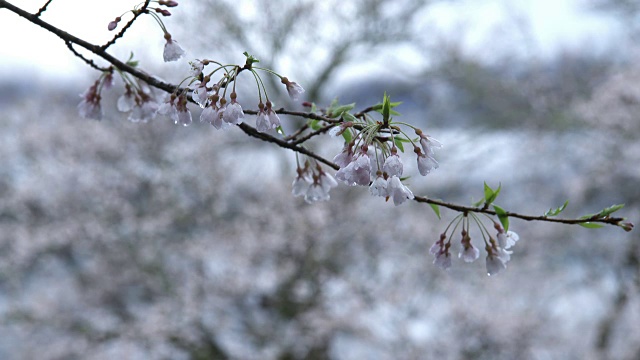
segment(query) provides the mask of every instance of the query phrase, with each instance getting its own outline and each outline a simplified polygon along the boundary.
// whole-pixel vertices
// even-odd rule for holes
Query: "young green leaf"
[[[349,122],[356,122],[358,121],[356,117],[350,113],[348,112],[344,112],[342,115],[344,121]]]
[[[403,153],[404,153],[404,146],[403,146],[401,138],[397,137],[395,137],[394,140],[394,142],[398,149]]]
[[[351,110],[355,107],[355,103],[350,103],[352,104],[343,105],[333,108],[329,110],[328,116],[332,118],[336,118],[342,115],[342,114]]]
[[[551,208],[542,215],[544,216],[551,217],[556,216],[562,212],[567,206],[569,202],[568,201],[565,201],[563,205],[555,209]]]
[[[509,221],[508,216],[505,210],[499,206],[494,204],[493,207],[505,231],[508,231],[509,227]]]
[[[484,183],[484,194],[485,202],[487,202],[488,203],[490,198],[493,196],[494,192],[488,185],[485,181]]]
[[[586,222],[584,223],[579,223],[580,226],[587,228],[599,228],[603,227],[603,225],[598,223]]]
[[[321,128],[321,126],[318,119],[317,121],[314,119],[309,121],[309,125],[313,130],[317,130]]]
[[[343,137],[346,143],[350,143],[352,139],[352,134],[350,130],[348,129],[342,133],[342,137]]]
[[[383,101],[382,116],[383,114],[383,123],[388,125],[389,121],[391,108],[391,104],[389,96],[388,96],[385,91],[383,99]]]
[[[624,204],[616,204],[618,205],[613,205],[604,209],[599,213],[598,214],[599,217],[604,217],[609,215],[621,209],[626,205]]]
[[[488,186],[486,182],[485,181],[484,186],[485,204],[488,205],[492,204],[495,201],[499,194],[501,190],[501,184],[499,184],[499,187],[495,190]]]
[[[439,220],[440,218],[441,220],[440,210],[438,205],[436,204],[429,204],[437,216]]]

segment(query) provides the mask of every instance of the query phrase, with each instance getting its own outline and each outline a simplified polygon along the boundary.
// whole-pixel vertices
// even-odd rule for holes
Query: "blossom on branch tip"
[[[345,144],[345,145],[340,153],[336,155],[333,159],[334,164],[335,163],[341,168],[345,167],[352,161],[353,157],[353,145],[354,144],[350,143],[349,144]]]
[[[392,176],[388,181],[388,191],[389,195],[388,196],[392,197],[395,206],[397,206],[403,203],[407,200],[414,199],[414,195],[409,188],[402,184],[400,179],[396,176]]]
[[[369,187],[369,189],[370,193],[374,196],[388,197],[389,196],[388,185],[388,181],[381,175],[383,174],[379,174]]]
[[[506,263],[510,261],[510,255],[513,253],[502,248],[493,238],[490,238],[488,243],[485,248],[487,252],[486,265],[488,275],[493,275],[498,273],[506,268]]]
[[[451,244],[449,241],[445,242],[447,237],[445,233],[440,235],[439,240],[430,248],[429,252],[435,256],[433,263],[434,264],[444,270],[446,270],[452,266],[450,251],[449,251]]]
[[[308,203],[312,203],[320,201],[326,201],[330,199],[329,191],[338,185],[337,181],[329,174],[324,172],[318,164],[317,169],[317,174],[313,174],[313,182],[308,188],[305,194],[305,201]]]
[[[363,186],[368,186],[370,182],[371,172],[371,166],[370,159],[367,153],[366,147],[363,147],[355,157],[345,167],[341,167],[336,174],[336,179],[342,181],[350,186],[360,185]]]
[[[190,72],[190,76],[197,78],[202,72],[204,68],[204,62],[199,60],[194,60],[196,61],[189,62],[189,63],[191,67]]]
[[[424,176],[430,173],[432,169],[437,169],[439,166],[438,162],[431,156],[428,156],[422,152],[421,148],[415,147],[414,150],[417,155],[417,162],[419,173]]]
[[[165,62],[177,61],[179,59],[186,53],[175,40],[172,40],[170,33],[165,33],[165,37],[166,41],[164,48],[163,57]]]
[[[313,180],[311,176],[308,172],[306,166],[304,169],[298,168],[297,170],[298,174],[296,178],[292,184],[292,195],[296,197],[305,195],[309,189],[309,187],[313,184]]]
[[[240,104],[236,100],[236,94],[232,92],[231,96],[231,102],[225,105],[224,108],[223,120],[227,123],[232,124],[241,124],[243,121],[244,113]]]
[[[400,158],[397,154],[397,149],[394,153],[394,148],[391,155],[386,158],[383,167],[383,171],[387,173],[389,177],[394,176],[401,177],[403,172],[403,166],[402,162]]]
[[[503,270],[506,269],[506,265],[504,261],[503,261],[498,257],[490,253],[488,253],[486,259],[486,269],[489,276],[491,276],[497,274]]]
[[[96,81],[85,93],[80,95],[83,99],[78,105],[78,111],[80,116],[89,119],[102,120],[101,97],[98,90],[99,81]]]
[[[209,98],[209,94],[206,87],[206,83],[202,82],[192,91],[191,96],[192,100],[199,105],[203,109],[207,106]]]
[[[468,263],[475,261],[479,256],[479,250],[471,244],[471,239],[467,231],[463,229],[462,234],[462,239],[461,244],[462,246],[458,255],[458,257],[464,259],[462,260]]]
[[[187,105],[187,100],[184,94],[179,96],[171,94],[165,102],[159,106],[157,110],[157,114],[164,115],[168,117],[176,124],[180,124],[184,126],[190,125],[192,121],[192,117],[190,112],[186,105]]]
[[[282,83],[285,84],[287,91],[290,97],[293,101],[298,101],[300,96],[306,91],[300,85],[295,82],[293,82],[289,81],[287,77],[283,77],[281,80]]]
[[[147,121],[152,120],[155,116],[159,107],[160,106],[147,95],[145,94],[142,100],[137,101],[132,110],[128,118],[129,121],[134,122],[142,122],[146,123]]]
[[[427,135],[421,134],[420,135],[420,144],[422,148],[422,149],[427,156],[431,156],[434,154],[434,150],[442,148],[442,143],[441,143],[437,140]]]
[[[266,111],[265,106],[262,102],[258,104],[259,112],[256,121],[256,130],[260,132],[265,132],[276,128],[281,125],[280,120],[278,116],[272,108],[273,104],[268,101],[266,104]]]
[[[497,238],[499,246],[504,249],[508,249],[514,245],[515,245],[519,238],[518,234],[512,231],[507,231],[506,233],[501,229],[503,231],[499,231],[497,235]]]
[[[129,112],[135,106],[136,102],[135,98],[135,94],[128,83],[125,88],[125,93],[118,98],[117,103],[117,109],[121,112]]]

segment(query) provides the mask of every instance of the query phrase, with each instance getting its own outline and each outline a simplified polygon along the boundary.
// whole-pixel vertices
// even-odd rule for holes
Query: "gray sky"
[[[488,42],[502,42],[504,47],[516,47],[517,51],[533,51],[537,56],[546,57],[563,48],[586,48],[600,50],[606,48],[620,31],[619,25],[612,20],[581,10],[582,0],[468,0],[451,3],[444,3],[433,6],[429,22],[435,23],[444,36],[460,36],[466,49],[483,57],[487,52],[482,50]],[[0,10],[0,31],[4,34],[0,51],[0,76],[27,74],[44,78],[75,80],[83,77],[85,65],[73,56],[56,37],[5,10]],[[106,29],[108,22],[138,2],[129,0],[115,0],[100,2],[100,11],[95,11],[95,2],[74,0],[57,0],[52,3],[51,9],[43,15],[43,19],[71,33],[97,43],[103,43],[114,34]],[[161,31],[151,18],[147,17],[133,27],[131,37],[120,41],[111,51],[117,56],[126,57],[133,49],[140,60],[161,63],[163,40]],[[34,12],[43,4],[45,0],[14,0],[13,3]],[[183,1],[175,11],[188,11],[188,1]],[[169,65],[186,69],[186,59],[184,64]],[[171,18],[167,18],[167,23],[171,30]],[[510,33],[505,38],[505,30]],[[518,29],[523,31],[517,35]]]

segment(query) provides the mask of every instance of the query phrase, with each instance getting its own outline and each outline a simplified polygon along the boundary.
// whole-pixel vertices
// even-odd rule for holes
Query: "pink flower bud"
[[[121,19],[122,18],[118,17],[113,21],[111,21],[108,25],[108,30],[110,31],[114,30],[117,26],[119,22]]]
[[[169,7],[174,7],[178,6],[178,2],[177,1],[167,0],[160,0],[159,3],[161,5],[163,5]]]

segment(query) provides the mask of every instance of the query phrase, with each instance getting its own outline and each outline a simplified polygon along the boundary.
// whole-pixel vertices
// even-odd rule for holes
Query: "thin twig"
[[[46,11],[48,6],[52,1],[53,0],[48,0],[38,11],[38,12],[34,14],[35,17],[39,17]]]
[[[81,54],[76,51],[73,47],[73,44],[69,41],[65,41],[65,43],[71,52],[82,60],[91,67],[99,71],[107,71],[110,69],[106,68],[102,68],[97,65],[96,65],[94,61],[86,58]]]
[[[145,13],[150,2],[150,0],[146,0],[143,5],[139,10],[134,10],[133,12],[134,14],[132,19],[121,29],[119,33],[114,36],[110,41],[100,47],[103,50],[105,50],[116,42],[119,38],[123,37],[125,33],[133,24],[141,14]]]

